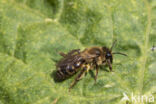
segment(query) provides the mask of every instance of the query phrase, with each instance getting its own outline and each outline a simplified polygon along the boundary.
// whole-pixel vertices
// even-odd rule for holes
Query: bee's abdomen
[[[76,74],[75,68],[71,66],[66,66],[68,67],[59,67],[59,68],[56,73],[57,76],[56,76],[59,80],[63,80],[69,77],[70,76],[72,76],[75,72]],[[69,70],[69,68],[70,68],[70,69]]]
[[[59,80],[63,80],[75,74],[81,66],[83,64],[80,62],[76,62],[78,63],[74,63],[73,65],[65,65],[59,66],[57,72],[56,71],[56,76]]]

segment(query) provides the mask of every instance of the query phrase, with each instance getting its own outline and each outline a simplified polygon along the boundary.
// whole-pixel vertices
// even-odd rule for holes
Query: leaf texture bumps
[[[153,44],[155,44],[156,38],[156,4],[155,0],[136,0],[91,0],[10,0],[1,0],[0,3],[0,104],[79,104],[122,104],[126,104],[126,101],[121,102],[124,92],[130,97],[132,92],[135,94],[147,95],[151,94],[156,98],[156,53],[150,50]],[[107,67],[101,67],[98,76],[97,82],[95,85],[92,73],[95,71],[90,72],[68,93],[68,88],[74,77],[61,83],[56,83],[51,76],[51,73],[56,70],[55,63],[61,58],[58,53],[59,51],[67,52],[70,50],[79,48],[82,49],[92,46],[105,46],[110,47],[114,40],[117,40],[117,44],[114,49],[114,51],[120,51],[128,54],[128,57],[114,56],[114,62],[113,67],[114,73],[107,72]],[[132,103],[130,100],[128,104]]]

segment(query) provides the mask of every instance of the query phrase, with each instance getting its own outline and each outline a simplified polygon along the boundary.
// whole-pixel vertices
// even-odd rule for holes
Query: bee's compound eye
[[[107,53],[106,56],[107,59],[111,57],[112,55],[109,53]]]
[[[106,55],[109,57],[112,55],[109,53]]]

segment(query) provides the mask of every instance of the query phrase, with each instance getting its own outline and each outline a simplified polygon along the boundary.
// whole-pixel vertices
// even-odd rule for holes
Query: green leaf
[[[140,104],[139,100],[131,101],[132,93],[136,96],[152,96],[156,99],[156,50],[152,51],[151,49],[153,45],[156,45],[156,0],[85,0],[0,0],[0,104],[77,104],[134,104],[132,103]],[[128,57],[126,57],[115,55],[114,58],[113,68],[114,72],[107,72],[108,67],[104,66],[100,68],[97,83],[94,85],[94,75],[95,71],[90,71],[69,93],[68,88],[76,76],[73,77],[60,83],[55,82],[52,74],[56,69],[56,61],[62,59],[58,52],[68,52],[73,49],[80,49],[82,50],[88,47],[95,46],[104,46],[111,47],[113,40],[117,40],[117,44],[112,51],[119,51],[128,54]],[[122,100],[124,92],[131,100],[123,101]],[[144,98],[143,103],[154,104],[154,102],[150,102]]]

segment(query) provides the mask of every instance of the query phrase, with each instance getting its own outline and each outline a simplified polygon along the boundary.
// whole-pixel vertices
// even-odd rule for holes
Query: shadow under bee
[[[100,71],[110,72],[108,69],[108,65],[103,65],[105,66],[100,66],[98,67],[102,70]]]
[[[61,80],[58,78],[56,74],[56,70],[54,71],[50,74],[51,78],[53,78],[53,79],[55,83],[59,83],[69,79],[70,78],[74,76],[70,76],[64,79],[61,79]]]
[[[57,76],[56,75],[56,70],[52,71],[54,72],[51,72],[50,76],[54,81],[54,82],[58,83],[56,82],[61,82],[65,80],[58,80]],[[60,62],[54,58],[51,58],[52,61],[56,63]]]
[[[56,71],[53,71],[50,75],[52,79],[53,77],[54,82],[58,83],[56,82],[62,82],[64,80],[58,80],[57,76],[56,75]]]
[[[105,66],[101,66],[98,68],[103,69],[100,71],[110,72],[106,66],[105,64]],[[90,76],[94,79],[95,78],[95,74],[94,70],[90,70],[89,72]],[[87,74],[87,73],[86,72],[86,74]]]

